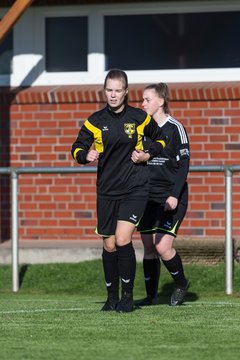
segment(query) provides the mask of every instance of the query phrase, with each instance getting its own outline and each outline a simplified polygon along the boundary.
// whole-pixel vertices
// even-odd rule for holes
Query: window
[[[80,71],[87,71],[87,58],[88,50],[87,41],[88,37],[87,24],[87,17],[53,17],[51,18],[46,18],[46,70],[49,72],[57,72]]]
[[[0,44],[0,75],[7,75],[11,74],[12,70],[12,66],[13,48],[13,35],[12,30]]]
[[[200,1],[180,1],[175,0],[159,2],[139,2],[138,6],[130,2],[123,3],[75,5],[31,7],[15,25],[13,30],[14,42],[11,36],[7,48],[5,42],[0,45],[0,85],[22,86],[41,85],[94,84],[102,84],[108,69],[118,67],[127,71],[129,83],[147,83],[160,81],[169,83],[173,82],[240,81],[240,48],[238,44],[238,39],[240,19],[240,2],[235,0],[221,1],[214,0]]]
[[[240,11],[236,12],[164,14],[105,16],[105,41],[106,69],[114,67],[118,67],[129,70],[187,69],[218,68],[240,67],[240,48],[238,44],[240,17]]]

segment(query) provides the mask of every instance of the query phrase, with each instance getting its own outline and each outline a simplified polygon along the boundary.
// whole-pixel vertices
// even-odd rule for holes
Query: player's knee
[[[115,237],[111,236],[107,238],[104,238],[103,245],[104,249],[108,252],[112,252],[116,251],[116,248]]]
[[[104,244],[103,246],[106,251],[108,252],[112,252],[116,251],[116,245],[114,244]]]
[[[123,236],[119,236],[117,237],[116,238],[116,245],[119,246],[123,246],[128,244],[128,243],[132,240]]]
[[[159,246],[157,250],[160,256],[163,260],[165,259],[169,259],[173,257],[174,256],[176,252],[174,248],[170,247]]]

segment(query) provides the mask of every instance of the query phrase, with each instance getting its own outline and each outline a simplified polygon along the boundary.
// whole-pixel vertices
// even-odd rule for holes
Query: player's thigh
[[[116,232],[116,241],[118,245],[123,245],[128,243],[131,241],[133,233],[136,227],[140,220],[145,208],[147,200],[146,196],[142,197],[130,196],[121,200],[118,213],[118,218]]]
[[[97,220],[96,233],[100,236],[108,238],[108,237],[113,236],[115,235],[117,223],[120,200],[111,200],[102,198],[98,198],[97,201]]]
[[[134,226],[137,226],[144,212],[147,202],[147,196],[137,196],[139,197],[133,196],[129,196],[121,200],[119,207],[118,216],[118,221],[125,221],[134,224]]]

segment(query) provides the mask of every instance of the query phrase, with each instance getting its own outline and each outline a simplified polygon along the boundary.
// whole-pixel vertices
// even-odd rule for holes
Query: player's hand
[[[169,196],[166,201],[165,203],[164,210],[164,211],[175,210],[178,204],[178,199],[172,196]]]
[[[146,153],[142,150],[135,149],[132,154],[131,158],[134,163],[148,162],[146,161],[148,161],[150,157],[149,153]]]
[[[98,160],[99,158],[99,153],[95,150],[90,150],[87,155],[86,158],[87,161],[89,162],[93,162]]]

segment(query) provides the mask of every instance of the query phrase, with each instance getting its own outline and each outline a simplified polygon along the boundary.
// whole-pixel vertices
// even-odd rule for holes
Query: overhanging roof
[[[34,0],[32,5],[30,6],[51,6],[68,5],[72,5],[76,4],[80,5],[84,5],[88,4],[88,5],[93,4],[120,3],[148,2],[160,2],[167,1],[171,2],[172,1],[177,1],[175,0],[158,0],[160,1],[152,0]],[[9,0],[0,0],[0,7],[9,7],[13,5],[15,1]],[[194,1],[192,0],[184,0],[187,1]]]
[[[69,5],[74,5],[79,4],[77,5],[95,4],[114,3],[120,3],[141,2],[146,1],[147,0],[101,0],[103,1],[96,0],[34,0],[32,6],[50,6]],[[0,0],[0,7],[9,7],[13,5],[14,1],[8,0]]]
[[[0,22],[0,42],[4,39],[7,34],[11,29],[24,12],[26,11],[28,7],[32,4],[33,0],[17,0],[13,2],[13,3],[9,8],[6,13],[3,17]]]

